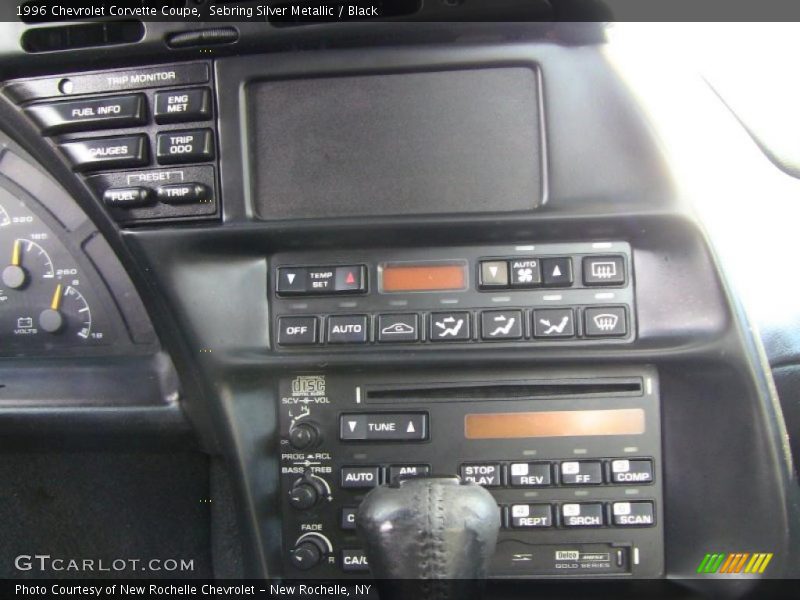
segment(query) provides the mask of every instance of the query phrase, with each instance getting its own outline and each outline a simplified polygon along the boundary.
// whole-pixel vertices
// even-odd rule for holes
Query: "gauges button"
[[[60,146],[67,156],[77,171],[88,171],[111,168],[124,168],[146,166],[149,162],[149,144],[146,135],[130,135],[101,138],[93,138],[64,142]]]

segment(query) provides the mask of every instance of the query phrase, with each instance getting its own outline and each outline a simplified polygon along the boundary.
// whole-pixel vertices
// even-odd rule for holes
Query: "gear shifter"
[[[479,598],[482,589],[475,581],[484,579],[494,550],[500,525],[500,513],[497,503],[489,492],[474,483],[462,482],[458,477],[431,477],[400,480],[397,484],[377,487],[368,494],[358,509],[356,524],[363,539],[372,574],[377,579],[381,600],[396,598],[460,598]]]

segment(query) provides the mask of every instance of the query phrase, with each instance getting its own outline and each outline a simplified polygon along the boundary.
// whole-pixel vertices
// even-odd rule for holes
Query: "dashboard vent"
[[[571,398],[613,396],[641,396],[643,391],[641,378],[598,380],[546,380],[515,382],[437,384],[411,386],[371,387],[365,390],[365,398],[367,403],[380,403],[402,401],[440,401],[523,400],[553,398]]]
[[[71,50],[83,48],[135,43],[143,39],[145,31],[144,25],[139,21],[127,20],[121,21],[97,22],[81,24],[34,28],[26,30],[21,37],[21,46],[26,52],[33,53],[49,52]]]

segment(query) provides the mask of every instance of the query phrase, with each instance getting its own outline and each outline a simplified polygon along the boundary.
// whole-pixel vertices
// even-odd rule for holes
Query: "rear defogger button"
[[[428,415],[424,413],[361,413],[359,414],[344,414],[340,416],[340,439],[348,441],[374,441],[378,440],[389,441],[421,441],[428,438]]]

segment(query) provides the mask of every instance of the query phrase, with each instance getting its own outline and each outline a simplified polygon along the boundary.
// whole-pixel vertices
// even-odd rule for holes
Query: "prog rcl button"
[[[77,171],[86,171],[113,168],[123,168],[145,166],[149,161],[149,148],[146,135],[138,135],[107,137],[103,138],[90,138],[62,143],[60,146],[67,156]]]
[[[566,527],[598,527],[604,525],[603,506],[601,503],[572,503],[561,505],[561,514],[562,524]]]
[[[327,342],[331,344],[342,344],[365,343],[367,342],[368,319],[367,315],[351,315],[349,316],[334,316],[328,317],[327,324]]]
[[[552,517],[552,510],[550,505],[546,504],[517,504],[511,506],[510,513],[511,523],[511,527],[516,528],[547,528],[553,526]]]
[[[497,487],[502,485],[501,476],[501,465],[496,464],[465,464],[460,467],[460,474],[462,479],[479,484],[485,487]]]
[[[147,120],[145,98],[143,94],[131,94],[122,96],[74,100],[33,105],[25,109],[26,113],[35,121],[45,135],[86,130],[119,128],[144,124]]]
[[[631,527],[643,527],[652,526],[655,521],[653,502],[638,501],[636,502],[615,502],[612,506],[612,517],[614,526]]]
[[[111,188],[106,190],[103,195],[104,203],[108,206],[118,208],[131,208],[143,206],[152,203],[152,195],[149,188],[139,187],[132,187],[130,188]]]
[[[651,483],[653,480],[653,468],[652,461],[648,459],[619,459],[611,461],[611,470],[612,482],[618,484],[628,484]]]
[[[160,124],[205,120],[211,118],[211,97],[209,88],[195,88],[195,89],[155,92],[155,108],[154,113],[156,122]]]
[[[278,343],[285,346],[294,345],[307,345],[317,343],[317,317],[280,317],[278,320]]]
[[[157,159],[160,164],[172,164],[192,162],[200,162],[213,159],[214,155],[213,132],[209,129],[200,129],[196,130],[176,130],[157,134]]]
[[[159,186],[156,193],[159,201],[168,204],[182,204],[197,203],[207,201],[210,197],[209,189],[207,185],[196,183],[187,183],[185,184],[172,184]]]

